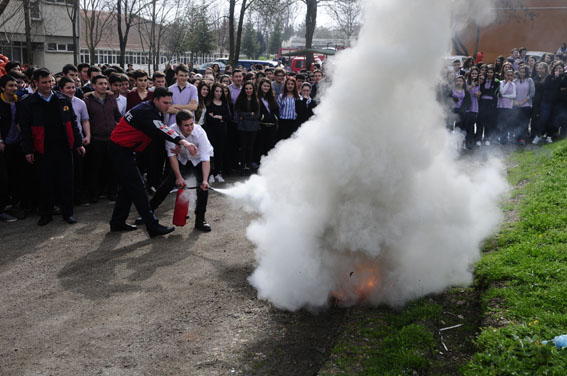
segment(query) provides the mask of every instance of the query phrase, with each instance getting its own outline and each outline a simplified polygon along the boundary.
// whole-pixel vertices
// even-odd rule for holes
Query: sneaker
[[[0,215],[0,221],[10,223],[14,222],[18,220],[17,218],[10,215],[4,212],[1,212]]]
[[[215,177],[216,181],[218,181],[220,183],[224,183],[225,181],[221,174],[217,174]]]
[[[549,135],[546,139],[547,144],[548,143],[552,143],[553,141],[551,137]]]
[[[481,147],[482,144],[481,141],[477,141],[476,144],[477,147]]]
[[[209,184],[214,183],[215,183],[215,177],[212,175],[210,175],[208,181]]]
[[[537,136],[536,135],[532,141],[532,144],[538,144],[540,142],[541,138],[542,137]]]
[[[485,146],[490,146],[491,144],[489,140],[486,140],[485,142]]]

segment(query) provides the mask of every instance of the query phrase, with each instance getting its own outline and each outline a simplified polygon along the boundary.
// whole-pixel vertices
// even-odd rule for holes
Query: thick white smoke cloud
[[[314,119],[303,125],[294,138],[282,143],[264,160],[259,174],[229,190],[229,194],[259,214],[246,233],[256,247],[257,268],[249,279],[261,297],[284,309],[295,310],[304,307],[315,309],[327,306],[331,296],[338,297],[342,303],[352,304],[362,297],[375,304],[401,305],[411,299],[455,285],[466,285],[472,281],[472,265],[480,256],[479,243],[496,228],[501,217],[497,204],[506,187],[502,164],[495,160],[482,163],[461,162],[456,158],[455,143],[445,129],[442,108],[436,101],[435,86],[442,63],[440,57],[447,53],[451,32],[451,18],[456,11],[470,10],[467,2],[434,0],[422,1],[374,0],[365,3],[366,20],[356,46],[341,53],[334,60],[332,86],[328,88]]]

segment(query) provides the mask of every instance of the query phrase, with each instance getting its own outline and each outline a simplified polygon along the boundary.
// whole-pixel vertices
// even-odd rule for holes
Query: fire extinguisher
[[[184,186],[183,187],[179,187],[177,192],[174,211],[173,220],[173,224],[176,226],[181,227],[185,226],[187,220],[187,216],[189,207],[189,195],[185,193],[188,187]]]

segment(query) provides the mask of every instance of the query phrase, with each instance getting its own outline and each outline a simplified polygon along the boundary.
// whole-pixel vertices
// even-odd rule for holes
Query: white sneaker
[[[212,175],[211,174],[208,180],[209,185],[210,184],[215,182],[215,177]]]
[[[216,181],[218,181],[220,183],[224,183],[225,181],[221,174],[217,174],[215,177]]]
[[[536,135],[532,141],[532,144],[538,144],[540,142],[541,138],[542,137],[537,136]]]
[[[547,144],[548,143],[552,143],[553,141],[551,137],[549,135],[546,139]]]
[[[482,144],[481,141],[477,141],[476,144],[477,147],[481,147]]]
[[[485,146],[490,146],[490,144],[491,144],[489,140],[486,140],[485,142]]]

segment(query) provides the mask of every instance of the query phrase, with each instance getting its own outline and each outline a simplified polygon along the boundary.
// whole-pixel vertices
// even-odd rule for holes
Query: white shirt
[[[182,138],[193,144],[199,149],[195,156],[191,156],[189,152],[186,148],[182,147],[177,157],[178,161],[185,166],[189,160],[195,166],[204,161],[210,161],[210,159],[214,154],[214,150],[207,137],[206,133],[200,125],[194,123],[194,128],[192,132],[188,137],[184,137],[176,123],[170,127],[177,132],[180,136]],[[168,157],[176,155],[170,150],[175,149],[176,145],[166,140],[165,146]]]
[[[121,95],[117,98],[116,99],[119,111],[122,114],[120,115],[124,115],[126,111],[127,102],[127,98],[125,96]]]

